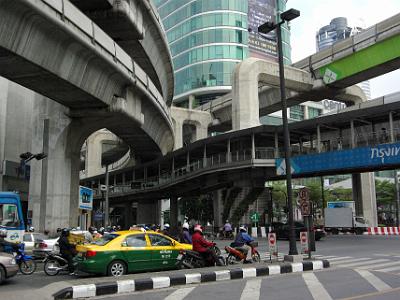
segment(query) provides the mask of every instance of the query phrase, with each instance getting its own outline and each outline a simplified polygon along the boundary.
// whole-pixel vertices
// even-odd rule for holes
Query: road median
[[[166,288],[176,286],[200,283],[248,278],[273,275],[318,270],[330,267],[328,260],[313,260],[294,263],[290,263],[268,264],[262,263],[250,265],[236,265],[221,267],[216,267],[199,269],[181,270],[148,274],[134,274],[121,277],[117,280],[109,277],[89,278],[84,280],[86,284],[78,284],[79,281],[72,281],[70,286],[65,287],[52,294],[52,299],[68,299],[85,298],[106,295],[129,293],[139,291],[158,289]]]

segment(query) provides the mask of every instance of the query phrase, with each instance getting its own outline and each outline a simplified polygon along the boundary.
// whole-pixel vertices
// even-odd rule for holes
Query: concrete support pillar
[[[140,201],[138,202],[137,213],[137,223],[140,224],[158,224],[160,221],[160,206],[158,198],[157,200],[147,201]]]
[[[186,168],[187,172],[190,172],[190,155],[189,150],[186,155]]]
[[[188,108],[191,110],[194,108],[195,96],[193,95],[189,95],[188,104]]]
[[[390,136],[390,142],[393,143],[395,142],[394,134],[393,117],[393,112],[391,112],[393,111],[389,112],[389,120]]]
[[[256,157],[255,156],[255,137],[254,132],[251,136],[251,146],[252,144],[251,153],[251,157],[253,161]]]
[[[125,207],[124,212],[125,213],[124,218],[124,229],[129,229],[130,226],[133,225],[133,212],[132,203],[133,202],[129,201],[125,203]]]
[[[351,140],[350,142],[352,150],[354,147],[355,149],[355,133],[354,122],[355,121],[351,120],[350,125]]]
[[[321,151],[321,136],[320,129],[320,125],[317,125],[317,152],[320,153]]]
[[[183,125],[182,123],[175,120],[174,122],[175,140],[175,144],[174,149],[178,149],[183,147]]]
[[[275,153],[275,158],[278,158],[279,156],[279,145],[278,134],[276,131],[274,135],[275,147],[274,151]]]
[[[204,145],[203,150],[203,167],[207,167],[207,156],[206,145]]]
[[[33,226],[42,232],[47,229],[51,234],[55,234],[57,228],[69,227],[78,225],[79,208],[78,208],[80,157],[80,150],[85,139],[90,133],[83,122],[79,120],[72,120],[67,116],[68,109],[50,100],[38,96],[35,100],[37,102],[34,111],[35,120],[33,126],[36,129],[33,134],[32,141],[32,153],[39,153],[44,150],[48,156],[40,163],[31,164],[31,170],[29,194],[29,208],[33,213]]]
[[[356,211],[356,215],[358,216],[362,215],[371,227],[377,226],[377,212],[376,199],[375,182],[374,173],[362,173],[360,174],[352,174],[353,196],[353,201],[355,201]]]
[[[224,225],[225,220],[222,219],[223,213],[223,208],[224,210],[223,203],[223,199],[222,194],[223,196],[222,190],[218,190],[213,192],[213,208],[214,222],[214,226],[219,228],[220,227]]]
[[[173,195],[170,199],[170,223],[171,231],[172,235],[176,235],[178,232],[178,197],[174,196]]]
[[[230,139],[228,139],[227,144],[227,152],[226,156],[227,155],[226,159],[227,163],[230,163],[231,161],[231,143]]]

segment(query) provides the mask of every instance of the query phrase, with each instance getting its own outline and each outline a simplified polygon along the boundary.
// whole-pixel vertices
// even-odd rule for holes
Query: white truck
[[[327,208],[324,209],[325,217],[325,230],[333,234],[337,234],[340,232],[350,232],[358,234],[362,234],[367,230],[368,226],[365,221],[362,217],[355,216],[355,208],[354,201],[337,201],[333,202],[327,202]]]

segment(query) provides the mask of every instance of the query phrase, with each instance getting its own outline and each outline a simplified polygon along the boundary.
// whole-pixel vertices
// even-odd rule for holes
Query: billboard
[[[267,34],[259,34],[257,28],[262,24],[270,21],[275,22],[276,0],[248,0],[248,26],[251,30],[249,34],[249,39],[248,43],[251,57],[263,58],[267,58],[271,59],[271,57],[277,59],[277,46],[275,30],[271,32]]]
[[[400,165],[400,143],[394,143],[390,144],[385,144],[369,147],[361,147],[353,149],[327,152],[315,154],[296,156],[291,159],[292,174],[306,174],[327,171],[341,171],[359,169],[378,169],[386,166]],[[283,157],[275,160],[277,171],[277,175],[282,175],[286,174],[286,168]]]
[[[89,188],[81,186],[79,188],[79,209],[92,210],[93,208],[93,190]]]

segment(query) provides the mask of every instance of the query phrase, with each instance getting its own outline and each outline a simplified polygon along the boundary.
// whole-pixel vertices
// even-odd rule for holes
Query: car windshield
[[[34,234],[33,236],[35,241],[38,240],[43,240],[48,239],[48,237],[42,234]]]
[[[0,226],[3,227],[15,227],[19,226],[19,222],[17,206],[14,204],[0,204]]]
[[[120,235],[112,233],[111,233],[110,234],[106,234],[102,237],[92,242],[92,244],[98,245],[101,246],[105,245]]]

